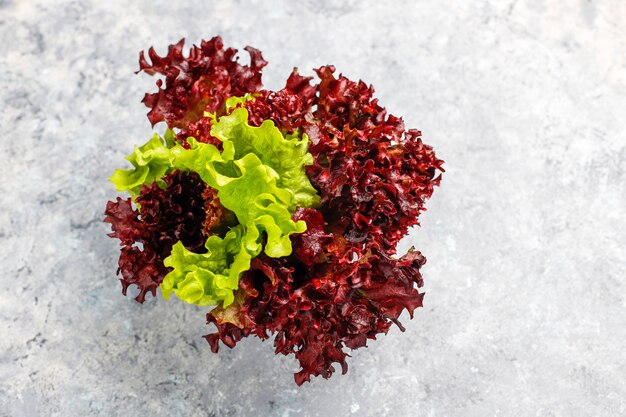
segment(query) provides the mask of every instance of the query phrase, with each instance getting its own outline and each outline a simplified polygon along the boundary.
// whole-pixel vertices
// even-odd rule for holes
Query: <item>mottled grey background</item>
[[[394,416],[617,416],[626,414],[625,196],[626,146],[626,6],[623,0],[449,1],[203,1],[192,2],[107,0],[103,1],[0,0],[0,167],[0,416]],[[148,140],[151,130],[139,99],[154,86],[154,78],[136,75],[138,51],[154,44],[159,52],[183,36],[194,42],[217,34],[237,49],[249,44],[261,49],[269,63],[263,79],[269,88],[279,88],[294,65],[304,73],[329,62],[349,76],[374,84],[382,103],[424,134],[446,162],[446,174],[422,218],[422,228],[413,232],[402,248],[414,244],[427,255],[425,304],[403,334],[396,329],[352,355],[349,374],[296,387],[291,374],[298,369],[294,358],[274,356],[271,343],[249,338],[233,350],[212,354],[201,336],[207,332],[202,308],[154,299],[142,306],[122,296],[116,276],[117,242],[107,238],[102,214],[106,201],[117,195],[106,180],[134,145]]]

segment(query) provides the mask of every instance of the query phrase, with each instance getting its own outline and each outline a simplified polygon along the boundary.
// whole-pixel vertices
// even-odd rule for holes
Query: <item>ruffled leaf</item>
[[[194,304],[203,305],[213,305],[223,302],[224,307],[230,305],[234,299],[233,291],[238,288],[239,278],[242,273],[249,269],[251,256],[242,246],[241,226],[236,226],[227,233],[223,239],[215,235],[208,238],[205,245],[206,253],[197,254],[187,250],[180,241],[172,247],[171,255],[164,260],[164,265],[174,269],[166,275],[161,285],[162,292],[165,299],[168,299],[173,292],[183,301]]]
[[[250,55],[250,65],[243,65],[239,62],[236,49],[224,47],[221,37],[218,36],[191,47],[187,56],[183,53],[184,39],[175,44],[169,46],[166,56],[159,56],[152,47],[148,51],[148,59],[141,51],[139,62],[140,70],[150,75],[162,75],[163,79],[157,81],[158,92],[146,94],[142,102],[149,108],[148,118],[153,125],[164,120],[170,128],[181,128],[177,138],[183,143],[187,137],[192,136],[203,142],[211,142],[206,126],[209,119],[203,118],[204,112],[223,114],[225,101],[230,97],[240,96],[260,90],[262,86],[261,77],[263,68],[267,63],[263,58],[261,52],[249,46],[243,49]]]
[[[129,170],[117,169],[109,179],[115,186],[118,191],[128,191],[134,198],[138,195],[140,190],[143,185],[158,182],[160,186],[164,187],[165,185],[161,180],[166,174],[172,170],[172,155],[165,142],[158,134],[154,134],[153,136],[147,143],[140,147],[135,146],[133,153],[125,158],[132,164],[134,168]]]
[[[248,111],[243,108],[237,108],[230,115],[221,117],[218,123],[214,124],[211,131],[212,135],[223,142],[226,150],[226,143],[232,143],[235,151],[234,159],[238,159],[248,154],[254,154],[259,157],[263,164],[272,168],[278,174],[277,181],[278,186],[293,192],[295,199],[295,204],[301,207],[315,207],[319,205],[319,197],[308,179],[304,167],[313,164],[313,157],[308,151],[309,141],[306,135],[300,136],[296,134],[284,136],[271,120],[266,120],[258,127],[251,126],[248,122]]]

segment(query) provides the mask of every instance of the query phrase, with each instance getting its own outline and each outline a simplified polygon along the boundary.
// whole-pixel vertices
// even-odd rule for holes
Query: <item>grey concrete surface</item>
[[[408,416],[626,416],[626,210],[626,4],[623,0],[387,1],[109,1],[0,0],[0,167],[0,416]],[[203,309],[157,298],[142,306],[122,296],[115,275],[118,250],[101,220],[105,202],[117,195],[107,178],[136,143],[144,142],[152,133],[140,100],[155,79],[135,75],[138,51],[154,44],[159,52],[183,36],[194,42],[218,34],[239,50],[249,44],[261,49],[269,63],[263,79],[269,88],[279,88],[294,65],[304,73],[329,62],[350,77],[373,83],[384,106],[421,131],[446,164],[447,173],[422,218],[422,228],[411,233],[401,248],[414,244],[427,255],[425,305],[411,322],[405,317],[406,334],[396,329],[352,355],[349,374],[296,387],[292,375],[298,365],[293,357],[274,356],[270,342],[249,339],[214,356],[201,336],[207,332]]]

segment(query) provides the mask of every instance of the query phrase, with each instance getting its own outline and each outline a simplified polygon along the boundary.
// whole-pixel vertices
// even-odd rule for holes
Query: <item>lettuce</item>
[[[158,76],[157,91],[143,96],[152,125],[163,121],[169,129],[163,139],[156,135],[127,158],[133,169],[116,171],[111,179],[120,191],[128,190],[132,197],[107,203],[105,221],[112,224],[112,235],[122,243],[119,265],[123,294],[131,284],[140,290],[135,299],[141,303],[160,286],[165,299],[174,294],[183,301],[204,306],[215,305],[205,316],[217,331],[204,337],[216,353],[221,343],[231,348],[250,334],[265,340],[273,335],[276,354],[292,354],[303,368],[293,376],[299,386],[316,374],[328,379],[340,364],[342,374],[347,372],[348,349],[359,349],[395,324],[404,332],[399,316],[406,310],[411,318],[423,300],[421,269],[427,259],[412,248],[405,256],[395,256],[397,243],[414,225],[445,170],[431,147],[423,143],[419,129],[406,129],[401,118],[388,113],[380,104],[371,85],[346,78],[329,65],[315,69],[319,82],[294,70],[281,91],[262,89],[261,72],[267,63],[257,49],[245,47],[250,56],[249,66],[239,63],[235,49],[225,47],[219,35],[183,53],[184,40],[169,46],[166,56],[158,56],[153,48],[140,55],[140,71]]]

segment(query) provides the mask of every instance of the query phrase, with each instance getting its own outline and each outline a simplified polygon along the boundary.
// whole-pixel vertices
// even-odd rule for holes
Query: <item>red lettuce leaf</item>
[[[193,136],[200,141],[210,139],[208,120],[202,121],[204,112],[223,114],[225,100],[232,96],[241,96],[261,89],[262,68],[268,63],[263,59],[261,52],[249,46],[243,49],[250,54],[250,65],[242,65],[237,60],[237,49],[225,48],[221,37],[217,36],[208,41],[201,41],[200,46],[192,45],[187,57],[183,53],[184,39],[169,47],[168,52],[165,56],[159,56],[152,47],[148,51],[149,62],[142,50],[139,61],[140,70],[152,75],[159,74],[165,76],[165,83],[161,78],[157,82],[158,92],[146,94],[142,102],[150,109],[148,117],[152,125],[162,121],[166,122],[169,128],[180,128],[178,138],[184,140],[188,136]]]
[[[118,197],[116,202],[108,202],[105,212],[106,216],[104,221],[110,223],[113,231],[109,236],[120,239],[122,247],[120,256],[118,273],[121,277],[124,296],[130,285],[135,284],[140,290],[135,300],[143,304],[147,293],[156,294],[156,289],[168,272],[168,268],[163,265],[163,261],[171,252],[172,245],[180,240],[190,250],[197,252],[204,252],[203,222],[206,216],[205,209],[206,202],[203,196],[207,187],[195,173],[186,173],[175,171],[164,178],[167,187],[163,190],[155,183],[144,186],[136,200],[141,205],[141,211],[133,209],[130,198],[125,200]],[[220,203],[212,202],[213,206]]]

